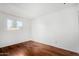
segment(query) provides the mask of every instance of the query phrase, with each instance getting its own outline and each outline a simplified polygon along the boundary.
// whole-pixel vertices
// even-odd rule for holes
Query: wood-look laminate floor
[[[79,56],[79,54],[71,51],[66,50],[52,46],[47,45],[40,43],[32,41],[28,41],[26,42],[25,42],[13,45],[1,48],[0,49],[0,55],[3,56]]]

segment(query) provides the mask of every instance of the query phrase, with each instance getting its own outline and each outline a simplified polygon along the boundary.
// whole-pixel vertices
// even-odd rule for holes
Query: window
[[[7,29],[10,30],[17,30],[21,29],[23,25],[22,21],[12,20],[8,19],[7,22]]]

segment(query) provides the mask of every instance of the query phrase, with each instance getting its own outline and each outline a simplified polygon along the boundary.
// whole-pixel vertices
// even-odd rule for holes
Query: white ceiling
[[[63,10],[65,8],[69,7],[69,4],[59,3],[3,3],[5,4],[0,3],[0,12],[2,12],[10,14],[17,16],[18,16],[31,19],[35,18],[40,17],[47,14],[53,12],[51,13],[55,13],[55,12]],[[72,5],[71,3],[70,5]]]

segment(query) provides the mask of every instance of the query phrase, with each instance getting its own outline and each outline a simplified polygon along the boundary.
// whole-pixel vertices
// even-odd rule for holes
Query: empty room
[[[0,3],[0,56],[79,56],[79,3]]]

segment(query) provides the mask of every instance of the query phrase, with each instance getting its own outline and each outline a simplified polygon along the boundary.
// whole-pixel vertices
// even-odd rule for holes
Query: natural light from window
[[[7,29],[10,30],[20,30],[21,29],[23,25],[22,21],[14,20],[12,20],[8,19],[7,22]]]

